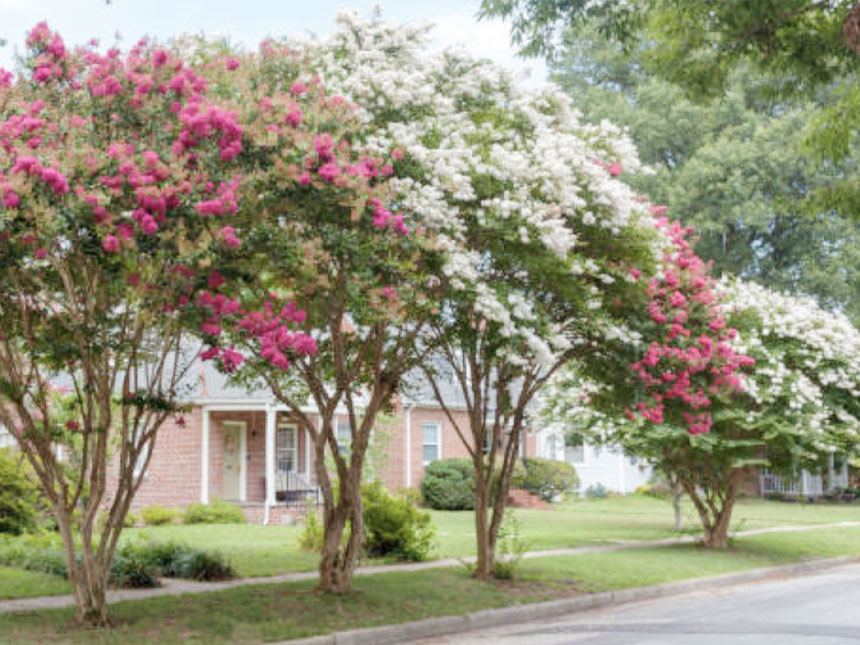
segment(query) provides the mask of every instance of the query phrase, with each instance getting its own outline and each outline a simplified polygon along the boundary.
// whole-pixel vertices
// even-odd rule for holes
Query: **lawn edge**
[[[842,556],[721,574],[716,576],[692,578],[668,583],[603,592],[555,600],[521,604],[501,608],[487,609],[461,615],[435,617],[415,621],[342,631],[305,638],[280,641],[273,645],[381,645],[391,643],[403,643],[420,639],[522,623],[526,621],[552,618],[571,613],[692,592],[726,587],[738,584],[754,582],[778,576],[794,576],[815,573],[847,564],[860,562],[860,556]]]

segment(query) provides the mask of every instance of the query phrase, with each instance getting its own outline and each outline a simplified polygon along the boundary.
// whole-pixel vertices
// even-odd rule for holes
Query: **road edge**
[[[689,579],[649,586],[597,593],[549,601],[516,605],[502,608],[488,609],[462,615],[436,617],[403,623],[335,632],[313,637],[281,641],[282,645],[379,645],[408,642],[420,639],[489,628],[561,616],[565,614],[697,591],[713,589],[757,581],[779,576],[793,576],[817,572],[860,561],[860,556],[843,556],[721,574],[716,576]]]

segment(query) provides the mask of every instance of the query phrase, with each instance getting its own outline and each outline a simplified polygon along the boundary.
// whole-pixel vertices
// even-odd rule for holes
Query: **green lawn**
[[[29,571],[7,567],[0,567],[0,600],[4,599],[66,594],[71,592],[71,588],[66,580],[54,575]]]
[[[574,556],[537,558],[523,561],[517,582],[480,584],[469,578],[462,568],[357,577],[355,592],[344,596],[329,596],[313,591],[313,583],[258,585],[212,593],[120,603],[111,607],[116,626],[110,630],[80,630],[75,626],[71,609],[0,616],[0,643],[185,643],[254,643],[307,636],[345,629],[470,612],[485,608],[538,601],[566,595],[632,587],[712,575],[828,555],[860,554],[860,528],[840,528],[790,534],[775,534],[739,539],[727,551],[709,551],[697,546],[686,545]]]
[[[520,522],[522,536],[534,550],[663,538],[674,536],[672,508],[668,502],[641,496],[629,496],[623,498],[583,499],[558,504],[551,511],[515,510]],[[220,551],[229,557],[240,576],[265,576],[281,573],[313,570],[316,566],[316,555],[302,550],[297,546],[301,528],[293,526],[221,525],[173,525],[126,530],[123,539],[133,539],[146,536],[159,541],[173,539],[192,545]],[[758,500],[744,500],[739,503],[734,514],[733,529],[740,530],[782,525],[800,525],[860,521],[860,505],[798,504]],[[432,516],[437,529],[436,557],[462,557],[474,554],[473,516],[471,512],[433,512]],[[0,597],[24,597],[64,592],[64,582],[39,574],[11,570],[17,575],[15,581],[0,576]],[[685,506],[686,526],[695,529],[699,527],[692,508]],[[815,534],[801,534],[798,538],[815,542]]]
[[[655,540],[675,535],[672,510],[669,502],[642,496],[629,496],[621,498],[585,499],[559,504],[551,511],[517,509],[522,535],[535,550],[631,541]],[[297,546],[301,528],[294,526],[216,525],[177,525],[127,530],[126,539],[144,534],[158,540],[173,539],[218,550],[231,558],[241,576],[261,576],[315,569],[316,556],[303,551]],[[845,521],[860,521],[860,505],[814,504],[797,504],[759,500],[744,500],[738,504],[734,514],[733,530],[740,530],[782,525],[824,524]],[[430,511],[437,530],[436,557],[462,557],[474,555],[474,515],[470,512],[450,512]],[[685,505],[686,526],[698,530],[698,521],[692,508]]]

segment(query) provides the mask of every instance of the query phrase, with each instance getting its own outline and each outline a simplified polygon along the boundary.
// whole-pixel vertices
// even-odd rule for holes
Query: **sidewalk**
[[[309,571],[265,577],[242,578],[223,582],[198,582],[176,579],[162,579],[162,587],[147,589],[120,589],[108,591],[108,603],[130,600],[136,600],[160,596],[210,592],[250,585],[282,583],[317,579],[317,571]],[[701,538],[697,535],[687,535],[651,541],[632,541],[609,544],[525,552],[524,558],[577,555],[693,543]],[[75,606],[73,595],[26,598],[0,601],[0,614],[14,612],[61,608]],[[356,575],[368,575],[393,572],[406,572],[458,566],[462,563],[474,561],[474,557],[462,558],[449,558],[417,563],[366,566],[356,569]],[[840,523],[791,526],[781,526],[735,532],[732,537],[745,537],[769,533],[792,532],[832,528],[860,526],[860,522],[838,522]]]

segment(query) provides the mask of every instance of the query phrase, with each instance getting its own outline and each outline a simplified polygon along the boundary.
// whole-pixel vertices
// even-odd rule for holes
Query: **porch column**
[[[209,504],[209,454],[210,432],[210,412],[205,406],[202,410],[201,451],[201,479],[200,500],[202,504]]]
[[[275,456],[276,420],[276,410],[274,406],[268,405],[266,409],[265,462],[266,476],[265,480],[266,484],[266,505],[274,505],[276,502]]]
[[[410,403],[406,408],[405,421],[405,484],[406,488],[411,488],[412,484],[411,443],[411,414],[414,407],[414,403]]]

